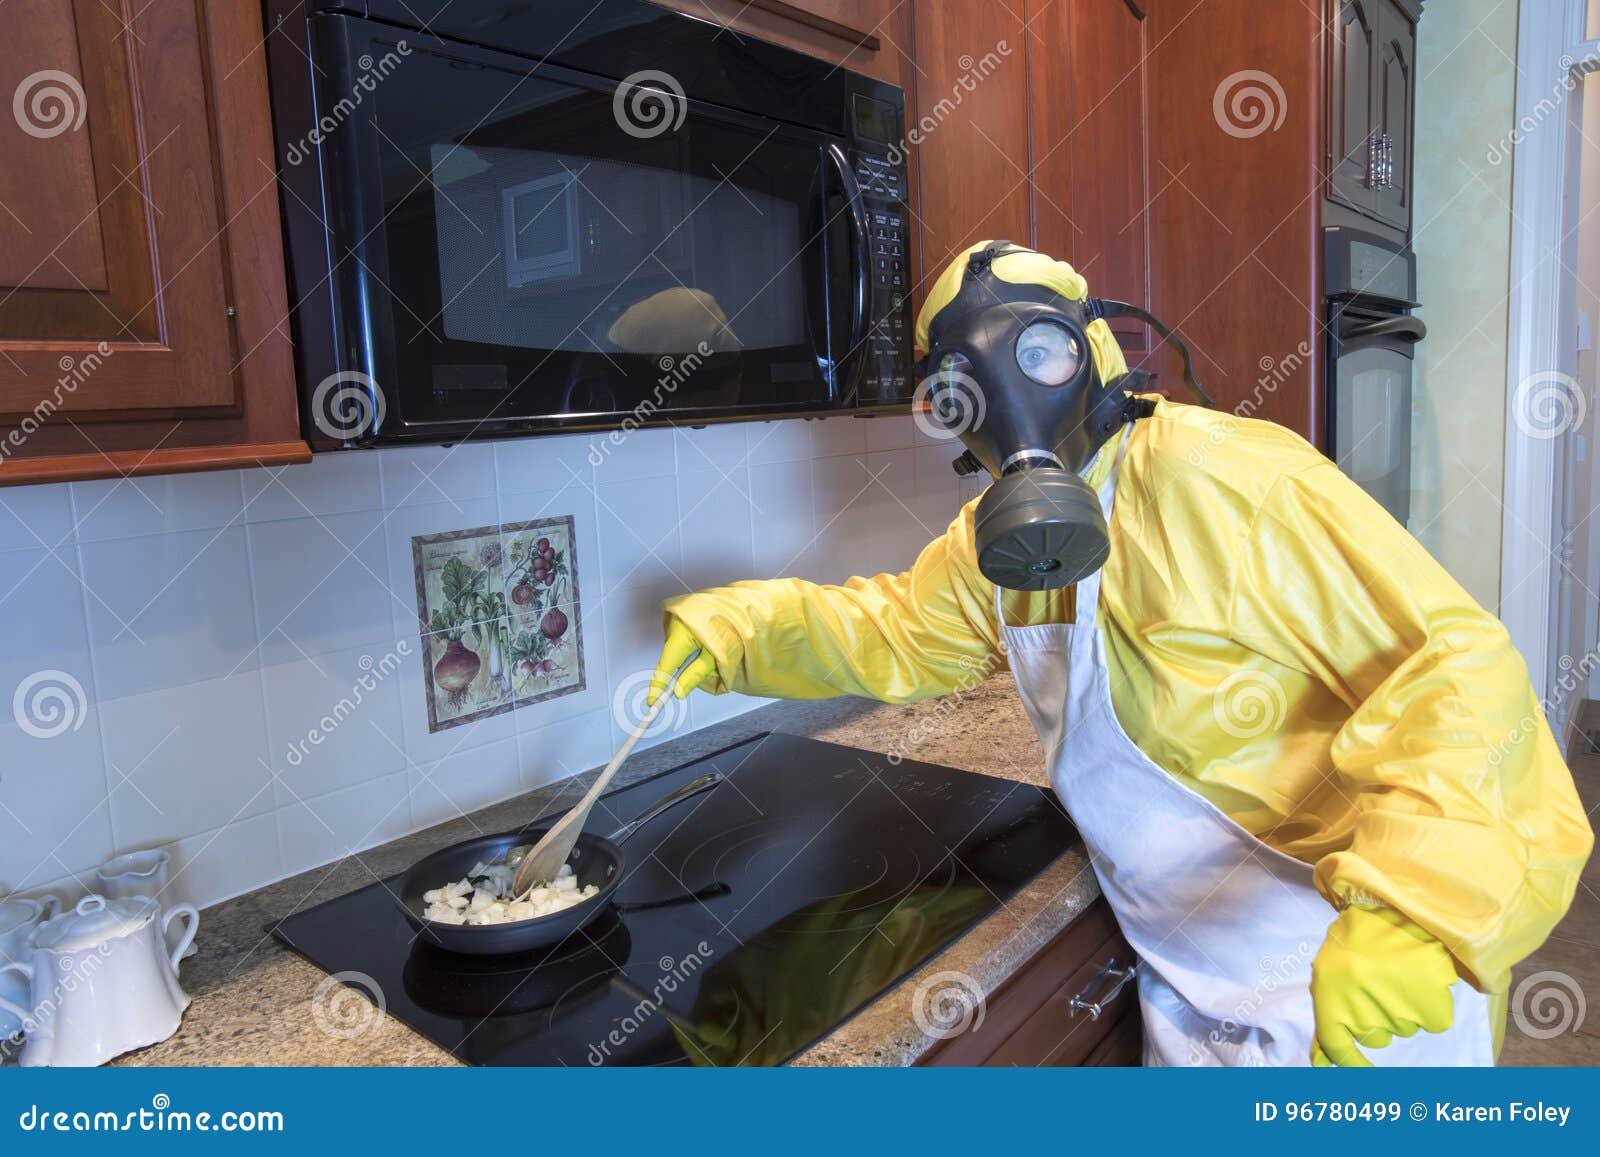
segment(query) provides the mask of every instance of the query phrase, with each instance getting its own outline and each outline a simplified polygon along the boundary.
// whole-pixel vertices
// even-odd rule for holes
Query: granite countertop
[[[169,1040],[119,1059],[118,1064],[232,1066],[255,1065],[454,1065],[454,1057],[391,1016],[372,1017],[367,1030],[351,1036],[331,1036],[318,1027],[311,1000],[327,974],[282,947],[262,930],[286,916],[404,870],[427,853],[477,833],[511,828],[538,814],[570,806],[591,772],[308,872],[203,911],[198,954],[183,964],[182,983],[194,999],[178,1033]],[[1040,746],[1007,674],[963,694],[903,707],[852,699],[773,704],[638,753],[619,771],[616,786],[626,785],[765,731],[780,731],[880,752],[900,750],[906,757],[1042,786],[1047,783]],[[914,974],[791,1062],[804,1065],[897,1065],[911,1063],[934,1042],[917,1028],[910,1012],[917,979],[945,970],[965,972],[988,995],[1079,915],[1100,893],[1081,845],[1066,852],[1008,902]]]

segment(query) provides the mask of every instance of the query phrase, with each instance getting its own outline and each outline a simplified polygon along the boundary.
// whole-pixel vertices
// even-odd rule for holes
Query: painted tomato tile
[[[412,543],[422,640],[427,656],[424,673],[431,732],[584,689],[585,681],[572,517],[562,517],[413,537]]]

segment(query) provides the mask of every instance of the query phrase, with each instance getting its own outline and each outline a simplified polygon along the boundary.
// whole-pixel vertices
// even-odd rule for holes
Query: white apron
[[[1311,963],[1336,913],[1314,887],[1312,867],[1269,847],[1144,755],[1123,730],[1113,710],[1105,651],[1096,623],[1100,573],[1078,583],[1075,623],[1011,627],[999,622],[1022,700],[1043,744],[1054,789],[1085,841],[1103,893],[1137,955],[1147,1065],[1309,1065],[1315,1025],[1310,994]],[[1418,1033],[1366,1054],[1378,1065],[1493,1065],[1492,1035],[1487,997],[1458,980],[1453,1027],[1445,1034]],[[1126,436],[1101,497],[1108,524]]]

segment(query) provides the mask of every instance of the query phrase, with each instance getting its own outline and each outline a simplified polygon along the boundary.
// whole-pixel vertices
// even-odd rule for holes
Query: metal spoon
[[[695,650],[675,671],[654,704],[646,712],[577,805],[563,816],[528,852],[517,867],[511,894],[520,901],[536,886],[550,883],[566,863],[594,805],[616,772],[662,710],[684,670],[699,657],[701,651]]]

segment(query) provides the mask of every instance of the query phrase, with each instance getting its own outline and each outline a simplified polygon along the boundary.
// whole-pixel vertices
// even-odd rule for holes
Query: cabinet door
[[[12,0],[5,52],[0,53],[0,90],[15,95],[15,117],[0,118],[0,205],[0,382],[0,415],[32,414],[42,405],[80,423],[157,411],[180,416],[234,412],[238,404],[222,230],[199,5],[193,3],[117,4],[94,0]]]
[[[1377,132],[1387,137],[1389,158],[1387,176],[1375,191],[1375,211],[1384,220],[1403,229],[1409,228],[1411,216],[1411,179],[1415,80],[1414,71],[1417,25],[1408,8],[1394,0],[1380,0],[1379,19],[1379,45],[1376,74]]]
[[[913,140],[916,145],[920,199],[922,289],[933,280],[954,254],[986,238],[1026,242],[1031,236],[1031,184],[1029,171],[1029,115],[1026,31],[1021,9],[1001,4],[957,4],[942,0],[916,0],[913,21],[917,74]]]
[[[1371,139],[1378,130],[1379,114],[1373,83],[1379,42],[1377,0],[1336,0],[1331,38],[1331,54],[1327,158],[1329,166],[1329,195],[1367,213],[1374,209],[1374,195],[1369,176]]]
[[[1088,282],[1091,293],[1147,307],[1147,267],[1149,183],[1147,157],[1146,20],[1124,0],[1068,0],[1071,23],[1067,54],[1048,60],[1047,67],[1058,69],[1068,60],[1074,118],[1070,148],[1073,156],[1072,195],[1074,235],[1070,260]],[[1137,364],[1149,347],[1146,327],[1135,321],[1119,320],[1110,323],[1130,364]],[[1037,203],[1045,205],[1042,186]]]

